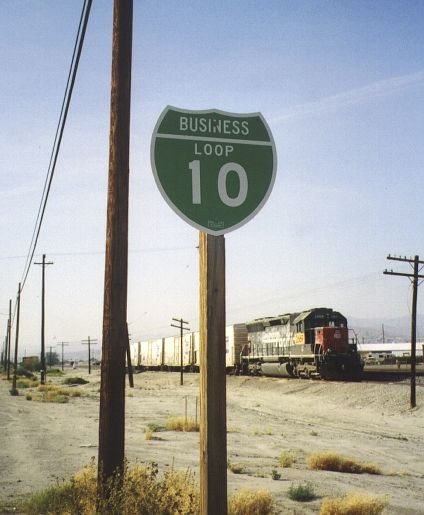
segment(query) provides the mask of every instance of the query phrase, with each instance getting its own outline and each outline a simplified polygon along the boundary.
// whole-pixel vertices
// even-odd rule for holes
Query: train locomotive
[[[248,343],[242,351],[240,362],[240,369],[242,374],[255,374],[278,377],[296,377],[334,379],[361,380],[363,365],[355,343],[350,343],[346,318],[338,312],[328,308],[315,308],[304,312],[284,314],[276,317],[269,317],[254,320],[246,324],[248,335]]]
[[[355,344],[349,343],[348,331],[346,318],[338,312],[328,308],[315,308],[304,312],[286,314],[275,317],[260,318],[247,323],[234,324],[226,327],[226,348],[225,365],[228,373],[282,377],[296,377],[353,380],[361,379],[363,365]],[[138,342],[130,342],[131,362],[137,370],[180,370],[182,362],[184,370],[198,372],[200,365],[200,332],[191,332],[183,335],[183,342],[178,335]]]

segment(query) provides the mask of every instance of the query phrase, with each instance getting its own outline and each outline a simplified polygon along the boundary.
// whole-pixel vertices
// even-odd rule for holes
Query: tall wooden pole
[[[201,515],[227,515],[227,447],[226,424],[226,371],[225,356],[226,351],[225,328],[225,243],[224,236],[211,236],[201,231],[199,241],[200,265],[200,511]]]
[[[122,471],[124,463],[125,401],[125,357],[127,337],[126,317],[127,313],[128,228],[129,162],[130,116],[132,32],[132,22],[133,4],[132,0],[114,0],[111,97],[110,135],[108,194],[104,294],[103,327],[99,429],[99,448],[98,459],[100,492],[104,495],[106,482],[114,473]]]
[[[68,342],[61,342],[56,345],[61,345],[61,366],[62,372],[64,369],[64,346],[68,345]]]
[[[181,318],[179,319],[176,318],[171,319],[176,322],[178,322],[178,325],[172,324],[171,325],[172,327],[176,327],[180,329],[180,385],[183,385],[184,381],[183,380],[183,370],[184,366],[183,353],[183,345],[184,331],[189,331],[190,329],[185,326],[189,323]]]
[[[410,258],[393,256],[389,255],[386,259],[397,261],[406,262],[413,266],[414,274],[395,272],[392,270],[385,270],[383,273],[387,275],[393,275],[406,277],[410,279],[413,286],[412,313],[411,314],[411,367],[410,390],[410,407],[413,408],[416,406],[416,328],[417,306],[418,282],[419,279],[424,279],[424,275],[420,274],[419,265],[424,265],[424,261],[419,261],[419,256],[415,255],[414,259]]]
[[[41,384],[45,384],[46,369],[45,350],[45,259],[46,257],[44,253],[42,256],[42,300],[41,323],[41,379]]]
[[[9,315],[8,322],[7,343],[6,356],[7,362],[6,360],[7,374],[7,380],[10,380],[10,368],[11,346],[11,326],[12,322],[11,317],[12,317],[11,312],[11,305],[12,301],[10,298],[9,303]]]
[[[20,305],[21,287],[21,283],[19,283],[18,290],[17,300],[16,323],[16,335],[15,342],[14,365],[14,369],[13,374],[11,394],[16,396],[18,393],[16,388],[17,378],[18,351],[19,334],[20,312]]]
[[[40,380],[41,384],[45,384],[46,370],[45,347],[45,269],[46,265],[50,265],[54,262],[46,262],[46,256],[44,253],[42,256],[42,262],[40,263],[35,262],[34,264],[41,265],[42,267],[42,296],[41,303],[42,301],[41,312],[41,352],[40,361],[41,361]]]
[[[98,344],[97,339],[92,339],[89,335],[87,340],[82,340],[81,343],[83,344],[87,344],[88,346],[88,373],[91,374],[91,345],[94,344]]]
[[[418,272],[419,274],[419,256],[416,255],[414,258],[414,274],[412,282],[413,286],[412,310],[411,319],[411,377],[410,386],[411,390],[410,395],[410,404],[411,408],[416,407],[416,328],[417,306]]]

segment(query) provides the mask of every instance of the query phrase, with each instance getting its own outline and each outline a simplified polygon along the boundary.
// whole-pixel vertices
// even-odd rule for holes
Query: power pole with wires
[[[42,301],[41,324],[41,371],[40,369],[41,384],[45,384],[46,367],[45,352],[45,266],[54,264],[51,262],[46,262],[46,256],[44,253],[42,256],[42,262],[34,262],[34,264],[42,266]]]
[[[14,369],[12,381],[12,388],[10,391],[11,395],[18,395],[18,391],[16,387],[17,379],[17,375],[18,353],[19,331],[20,313],[20,308],[21,286],[20,282],[18,287],[17,302],[16,304],[17,308],[16,315],[17,313],[16,324],[16,335],[15,342],[14,365]]]
[[[409,278],[413,287],[412,309],[411,318],[411,381],[410,404],[411,408],[416,407],[416,329],[417,307],[417,292],[419,284],[417,279],[424,279],[424,275],[419,274],[423,267],[419,268],[419,265],[424,265],[424,261],[420,261],[418,254],[413,258],[399,257],[389,255],[386,259],[409,263],[413,269],[413,273],[405,273],[395,272],[392,270],[385,270],[383,274],[401,276]]]
[[[89,335],[87,340],[82,340],[81,343],[83,344],[87,344],[88,346],[88,369],[90,375],[91,373],[91,346],[92,344],[96,344],[98,343],[97,339],[91,339]]]
[[[183,320],[182,318],[178,319],[176,318],[172,318],[172,320],[179,323],[179,325],[171,324],[172,327],[175,327],[180,329],[180,385],[183,385],[183,369],[184,365],[183,358],[183,339],[184,331],[190,331],[190,329],[189,328],[184,326],[184,324],[188,324],[188,322]]]
[[[61,345],[61,366],[62,372],[64,369],[64,346],[67,346],[68,344],[68,342],[60,342],[56,344],[59,345]]]

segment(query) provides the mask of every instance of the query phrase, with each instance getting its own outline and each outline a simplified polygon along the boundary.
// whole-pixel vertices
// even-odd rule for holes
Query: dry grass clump
[[[246,472],[244,465],[243,465],[239,463],[233,463],[229,461],[227,463],[227,467],[232,473],[237,474],[242,474]]]
[[[273,434],[273,432],[271,428],[266,428],[262,429],[255,429],[254,434],[256,436],[272,436]]]
[[[25,389],[26,388],[33,388],[37,387],[39,383],[38,382],[36,378],[35,377],[33,378],[18,378],[16,384],[17,388]]]
[[[53,486],[35,495],[29,500],[24,509],[24,513],[34,515],[41,513],[92,515],[98,514],[141,515],[147,514],[164,515],[182,513],[189,515],[199,514],[199,507],[198,488],[193,475],[190,471],[184,473],[171,470],[160,476],[156,464],[144,467],[125,468],[123,476],[114,478],[110,483],[110,496],[108,501],[98,501],[97,494],[96,468],[93,462],[67,482]]]
[[[380,515],[388,503],[386,499],[379,497],[375,497],[368,494],[356,493],[350,493],[340,498],[325,498],[321,506],[320,515]]]
[[[275,506],[274,501],[270,493],[263,490],[255,491],[244,489],[236,492],[230,497],[228,507],[228,515],[270,515],[275,513]]]
[[[169,430],[177,431],[194,432],[199,431],[199,423],[189,416],[188,418],[175,416],[169,418],[166,423],[166,429]]]
[[[43,392],[45,392],[55,390],[58,388],[57,386],[51,383],[47,383],[49,384],[40,384],[38,387],[38,391]]]
[[[37,389],[41,394],[33,397],[33,400],[45,402],[49,402],[64,403],[68,402],[69,397],[81,397],[81,391],[76,389],[62,388],[58,386],[51,384],[46,384],[44,385],[39,385]]]
[[[283,451],[280,455],[278,460],[279,462],[279,466],[283,468],[289,468],[293,465],[292,464],[296,462],[296,457],[294,452],[292,451]]]
[[[348,457],[343,456],[333,452],[323,452],[310,455],[308,462],[309,469],[333,471],[358,474],[365,473],[379,475],[383,473],[378,465],[371,463],[362,464]]]
[[[144,432],[145,436],[145,440],[152,440],[153,438],[153,432],[151,430],[147,429]]]

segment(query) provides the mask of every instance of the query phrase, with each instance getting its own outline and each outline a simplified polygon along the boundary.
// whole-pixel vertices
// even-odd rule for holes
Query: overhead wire
[[[37,245],[40,232],[50,191],[65,126],[79,63],[91,8],[92,0],[84,0],[84,2],[81,14],[70,67],[58,123],[56,131],[43,191],[32,236],[21,280],[21,293],[25,285]]]
[[[43,220],[57,161],[71,99],[85,36],[92,3],[92,0],[84,0],[80,18],[69,71],[60,114],[48,167],[42,195],[27,256],[20,284],[20,291],[16,296],[11,323],[13,326],[17,308],[18,297],[22,292],[25,285],[35,252]]]

